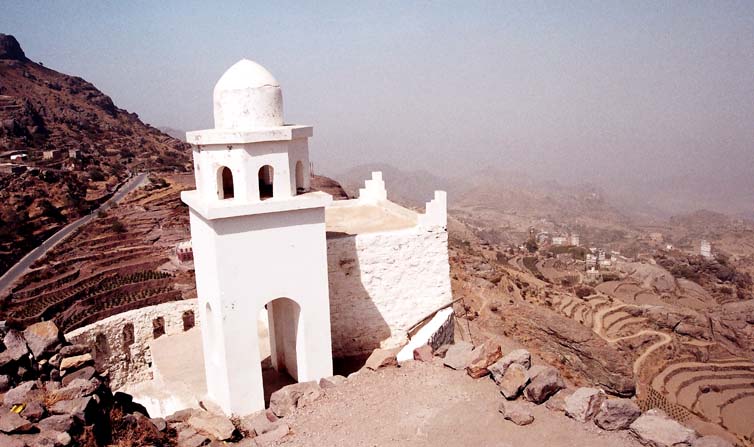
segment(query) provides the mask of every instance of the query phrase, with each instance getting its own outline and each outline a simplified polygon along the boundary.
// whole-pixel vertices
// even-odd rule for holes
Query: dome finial
[[[214,89],[214,115],[216,128],[235,129],[249,129],[283,126],[282,91],[278,82],[271,73],[259,64],[247,59],[242,59],[227,70],[218,81]]]

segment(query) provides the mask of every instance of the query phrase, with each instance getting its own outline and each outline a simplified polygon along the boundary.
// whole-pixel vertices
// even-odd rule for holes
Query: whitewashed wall
[[[449,273],[447,242],[447,232],[444,227],[415,227],[410,229],[389,232],[371,233],[328,239],[328,264],[333,355],[337,357],[364,354],[377,347],[394,347],[406,340],[406,333],[412,326],[435,311],[452,301]]]

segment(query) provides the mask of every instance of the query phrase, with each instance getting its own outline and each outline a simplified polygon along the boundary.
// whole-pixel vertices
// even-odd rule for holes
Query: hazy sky
[[[57,70],[84,77],[113,98],[117,105],[135,112],[151,124],[189,130],[212,127],[211,92],[218,77],[239,58],[250,58],[267,67],[283,85],[286,121],[316,125],[311,147],[317,171],[333,172],[366,162],[386,162],[403,168],[462,173],[489,166],[528,170],[562,180],[587,177],[605,184],[643,186],[671,177],[697,188],[743,189],[754,200],[754,1],[480,2],[219,2],[1,1],[0,32],[15,34],[29,57]]]

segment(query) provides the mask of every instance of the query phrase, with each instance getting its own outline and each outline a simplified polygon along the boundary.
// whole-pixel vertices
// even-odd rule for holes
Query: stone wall
[[[418,322],[452,301],[449,273],[446,228],[438,226],[429,228],[418,226],[404,230],[361,234],[328,239],[328,263],[333,356],[338,357],[365,354],[378,347],[394,347],[406,340],[407,331]]]
[[[196,308],[197,299],[170,302],[146,307],[118,314],[81,328],[72,331],[66,334],[66,339],[75,344],[87,344],[93,346],[92,352],[98,370],[108,370],[111,387],[117,389],[128,383],[135,383],[151,379],[150,365],[152,361],[148,343],[160,336],[179,333],[199,323]]]

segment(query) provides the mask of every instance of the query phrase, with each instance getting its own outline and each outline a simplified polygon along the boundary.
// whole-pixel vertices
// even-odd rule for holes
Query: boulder
[[[192,408],[185,409],[179,410],[165,418],[167,422],[172,423],[178,423],[187,421],[195,411],[200,411]]]
[[[545,405],[548,410],[554,411],[565,412],[565,399],[573,393],[573,390],[563,389],[556,393],[546,401]]]
[[[91,349],[88,345],[80,344],[74,344],[72,345],[64,346],[60,349],[59,354],[63,357],[69,357],[76,356],[88,353],[91,353]]]
[[[304,401],[303,404],[309,403],[319,397],[322,392],[316,381],[299,383],[286,386],[271,394],[269,407],[277,417],[284,417],[292,414],[299,404],[299,402],[303,397]]]
[[[27,395],[38,386],[36,382],[28,381],[20,384],[14,388],[10,389],[4,396],[4,404],[9,406],[17,404],[24,404],[31,400]]]
[[[344,376],[338,375],[327,377],[320,379],[319,384],[322,389],[331,388],[335,387],[342,384],[348,380]]]
[[[473,359],[473,345],[465,341],[459,341],[454,344],[449,346],[444,358],[444,365],[456,370],[464,369]]]
[[[529,381],[528,373],[525,367],[516,363],[509,366],[499,383],[499,390],[504,397],[509,400],[516,399],[526,386]]]
[[[565,399],[565,411],[566,415],[580,422],[586,422],[592,419],[597,412],[606,398],[605,394],[602,390],[595,388],[582,387],[577,389],[576,391]]]
[[[375,349],[365,363],[365,367],[372,370],[376,370],[381,368],[393,366],[397,366],[398,364],[396,357],[398,350],[394,349]]]
[[[14,436],[7,435],[0,433],[0,446],[5,447],[27,447],[27,443],[18,437]]]
[[[534,376],[529,384],[524,391],[524,396],[530,401],[539,404],[544,402],[558,391],[565,388],[565,383],[557,369],[551,367],[547,367]]]
[[[40,429],[45,430],[61,432],[69,432],[73,424],[73,417],[70,415],[53,415],[39,421],[37,425]]]
[[[218,440],[226,440],[232,437],[235,427],[229,419],[225,416],[211,413],[204,411],[195,411],[187,421],[188,424],[195,429],[198,433],[202,433],[212,437]]]
[[[53,352],[56,347],[60,344],[61,338],[61,332],[54,322],[50,321],[46,321],[32,324],[24,330],[24,337],[28,346],[35,358],[39,359],[46,354]]]
[[[25,340],[21,332],[14,330],[10,330],[3,339],[3,343],[6,348],[3,352],[3,355],[12,361],[17,361],[28,355],[29,351]]]
[[[41,402],[39,398],[38,398],[27,403],[21,414],[25,418],[33,422],[39,421],[43,417],[45,413],[45,409]]]
[[[500,345],[491,340],[489,340],[477,347],[472,352],[472,357],[466,368],[467,373],[473,378],[480,378],[486,376],[489,372],[488,367],[498,361],[502,356],[502,351]]]
[[[682,425],[669,417],[660,411],[653,409],[648,411],[633,422],[629,427],[630,433],[638,439],[643,444],[652,447],[680,447],[691,446],[697,437],[694,431]]]
[[[60,401],[53,404],[49,409],[52,414],[63,415],[72,415],[75,419],[85,423],[89,421],[93,415],[97,404],[93,397],[89,396],[71,400]]]
[[[66,357],[62,358],[60,365],[60,369],[65,371],[66,370],[77,369],[85,365],[93,362],[93,357],[88,353],[70,357]]]
[[[511,402],[502,402],[499,407],[499,412],[503,414],[504,418],[520,426],[531,424],[534,420],[534,418],[528,409],[519,403]]]
[[[641,411],[637,404],[631,400],[627,399],[607,399],[601,405],[594,419],[596,425],[605,430],[621,430],[626,429],[641,415]]]
[[[78,379],[74,380],[65,387],[55,390],[50,393],[51,398],[56,401],[65,400],[70,400],[85,397],[94,394],[100,384],[98,380],[94,379],[91,380]]]
[[[9,410],[9,408],[5,407],[0,410],[0,431],[7,434],[28,432],[32,429],[33,425],[32,423],[18,414]]]
[[[522,349],[518,349],[508,353],[488,368],[494,381],[499,384],[508,367],[513,364],[519,364],[528,370],[531,366],[531,356],[528,350]]]
[[[697,438],[692,444],[692,447],[734,447],[732,443],[722,438],[712,435]]]
[[[62,379],[62,385],[66,386],[76,379],[83,379],[88,380],[92,378],[96,373],[95,367],[88,366],[73,372],[66,374]]]
[[[431,345],[426,344],[413,350],[413,359],[417,361],[426,362],[432,362],[434,356]]]

